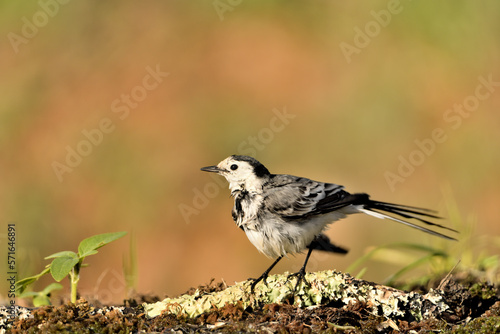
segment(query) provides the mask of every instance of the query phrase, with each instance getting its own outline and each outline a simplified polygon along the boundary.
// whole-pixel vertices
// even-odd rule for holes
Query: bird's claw
[[[290,278],[295,277],[298,279],[294,288],[294,292],[297,292],[297,290],[299,286],[301,281],[305,283],[304,284],[310,287],[310,283],[306,280],[305,275],[305,269],[303,268],[301,268],[298,272],[290,274],[287,277],[287,282],[290,281]]]
[[[261,280],[267,286],[268,286],[267,281],[267,275],[262,275],[258,278],[250,278],[247,280],[251,281],[249,280],[254,281],[251,284],[251,292],[253,295],[255,287]]]

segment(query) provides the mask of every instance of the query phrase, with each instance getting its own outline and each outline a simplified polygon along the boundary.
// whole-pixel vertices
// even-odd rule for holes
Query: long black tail
[[[458,233],[457,231],[448,227],[430,221],[426,218],[438,219],[442,217],[436,216],[436,211],[409,206],[369,200],[364,203],[362,208],[358,210],[372,216],[383,219],[389,219],[406,225],[411,227],[439,237],[451,240],[457,240],[457,239],[415,224],[391,215],[385,214],[388,213],[407,219],[415,219],[428,225],[437,227]]]

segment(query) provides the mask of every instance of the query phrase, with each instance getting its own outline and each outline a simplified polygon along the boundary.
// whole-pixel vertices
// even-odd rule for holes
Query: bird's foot
[[[259,282],[263,280],[267,287],[267,284],[266,280],[267,278],[269,273],[277,263],[281,260],[283,256],[279,256],[275,261],[260,277],[256,279],[251,278],[248,280],[253,280],[253,281],[251,285],[251,291],[252,295],[254,293],[254,289],[258,282]]]
[[[309,287],[310,287],[310,283],[306,280],[305,275],[306,274],[305,269],[303,266],[298,272],[288,275],[287,280],[289,282],[292,277],[296,277],[297,279],[296,286],[295,284],[294,292],[297,292],[297,290],[299,286],[301,281],[306,285]]]
[[[266,280],[268,276],[268,273],[263,273],[260,277],[256,278],[250,278],[247,280],[251,281],[249,280],[253,281],[251,284],[251,292],[253,295],[255,287],[261,280],[267,287],[267,282]]]

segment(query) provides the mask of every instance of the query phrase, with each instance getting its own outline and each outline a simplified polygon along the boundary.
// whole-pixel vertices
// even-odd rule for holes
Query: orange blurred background
[[[76,250],[80,240],[99,233],[126,231],[130,233],[85,260],[91,266],[82,270],[79,293],[99,298],[104,302],[117,302],[127,296],[122,265],[130,259],[130,239],[136,244],[137,265],[135,290],[139,292],[173,296],[213,278],[231,283],[260,275],[271,263],[253,247],[231,219],[232,200],[224,180],[200,171],[200,167],[215,164],[233,153],[252,154],[275,173],[287,173],[344,185],[349,191],[370,193],[374,199],[436,209],[446,216],[446,197],[453,196],[464,218],[477,221],[475,237],[498,236],[500,141],[500,34],[500,3],[456,1],[447,3],[375,1],[359,4],[289,1],[150,1],[144,2],[43,0],[35,2],[0,1],[1,48],[0,157],[0,211],[3,217],[0,254],[6,252],[7,223],[16,223],[17,271],[20,278],[40,272],[48,262],[43,257],[62,250]],[[370,247],[400,241],[436,245],[434,238],[393,223],[359,215],[333,224],[328,232],[333,242],[351,249],[345,257],[314,252],[308,270],[345,269]],[[365,279],[379,281],[395,272],[399,267],[371,261]],[[282,261],[273,272],[297,271],[304,259],[302,255]],[[47,276],[33,287],[38,291],[51,281]],[[7,283],[1,279],[1,301],[6,300]],[[442,247],[460,247],[441,242]]]

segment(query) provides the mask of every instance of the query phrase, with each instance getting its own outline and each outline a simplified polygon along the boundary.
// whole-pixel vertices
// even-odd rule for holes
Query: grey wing
[[[343,186],[330,183],[324,183],[289,175],[274,175],[264,187],[265,194],[263,204],[268,210],[285,218],[292,219],[303,218],[307,216],[321,214],[335,210],[335,203],[339,203],[342,207],[347,205],[342,203],[345,196],[350,194],[343,190]]]

